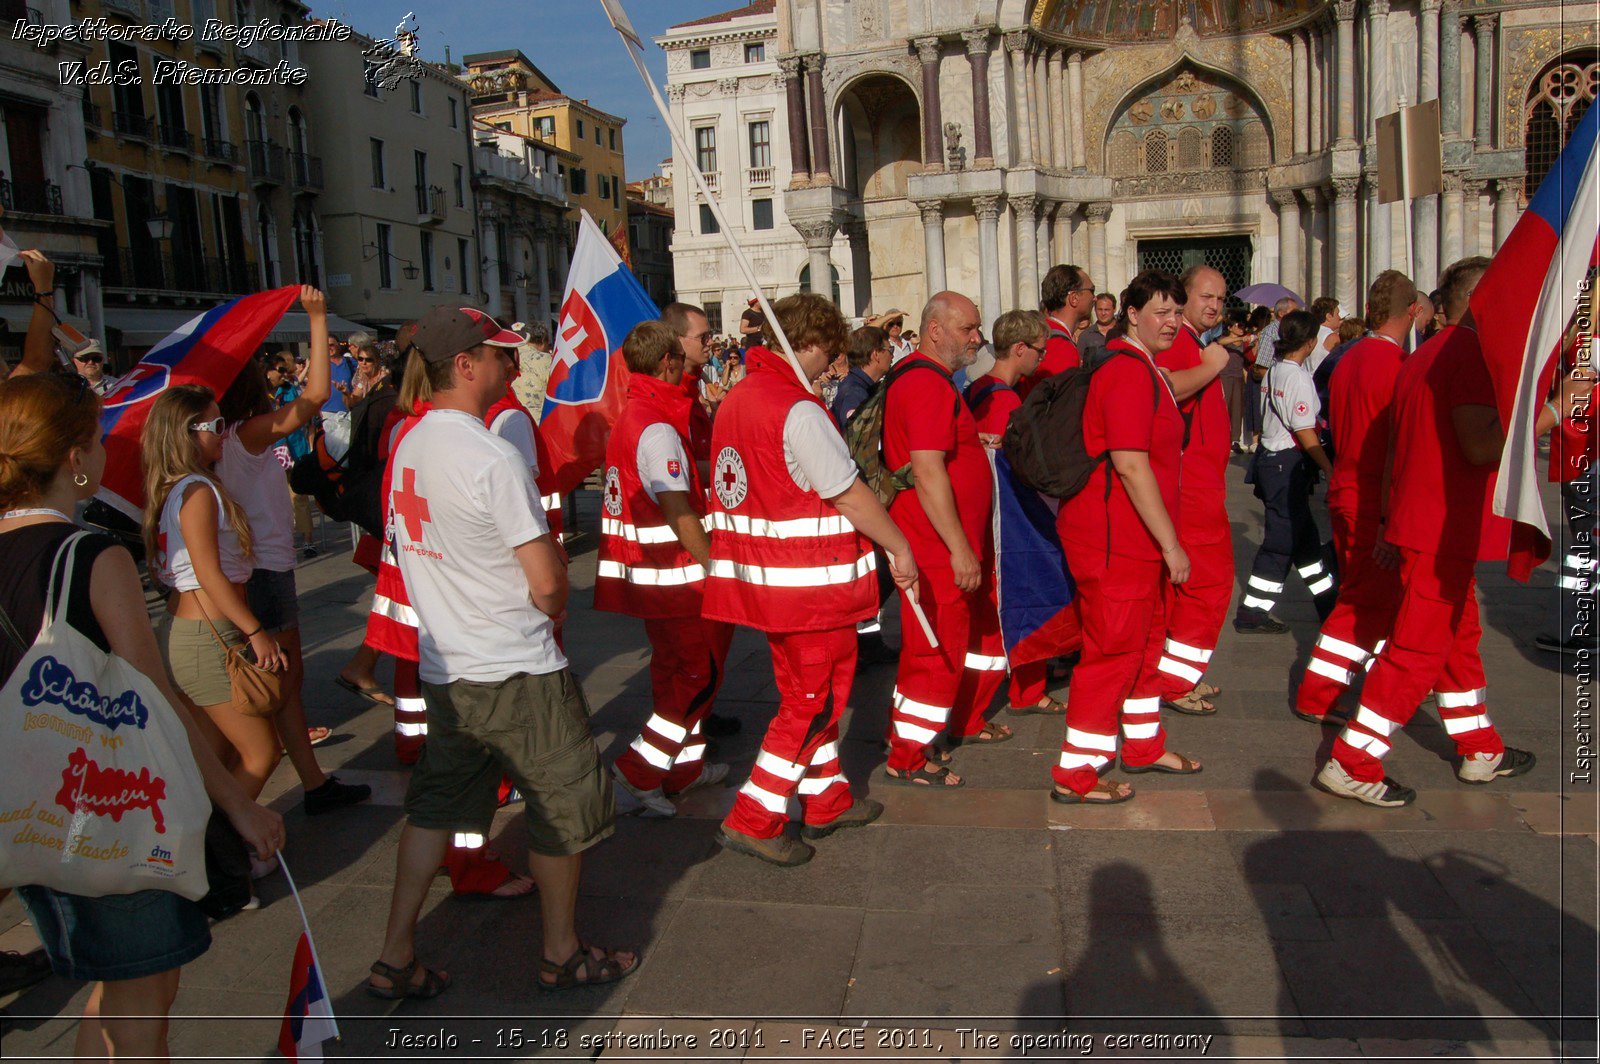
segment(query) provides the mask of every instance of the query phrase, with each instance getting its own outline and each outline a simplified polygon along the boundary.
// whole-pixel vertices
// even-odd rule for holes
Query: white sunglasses
[[[224,418],[219,417],[209,421],[202,421],[193,423],[189,426],[191,431],[203,431],[218,435],[221,435],[225,424]]]

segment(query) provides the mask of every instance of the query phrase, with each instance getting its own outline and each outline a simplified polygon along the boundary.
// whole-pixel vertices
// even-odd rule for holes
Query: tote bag
[[[121,657],[103,651],[66,621],[78,546],[86,533],[77,533],[63,544],[54,561],[42,626],[34,642],[0,692],[0,748],[6,751],[7,770],[0,774],[0,886],[37,885],[79,895],[100,896],[163,888],[194,900],[206,895],[205,834],[211,808],[183,726],[155,684]]]

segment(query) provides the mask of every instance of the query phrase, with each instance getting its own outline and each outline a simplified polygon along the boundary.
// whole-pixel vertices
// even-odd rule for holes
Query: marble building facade
[[[1381,269],[1406,265],[1403,206],[1377,202],[1375,122],[1400,104],[1439,100],[1444,190],[1412,203],[1413,273],[1426,291],[1444,265],[1465,254],[1491,253],[1514,224],[1542,173],[1597,90],[1596,27],[1592,5],[1522,0],[775,0],[776,52],[784,99],[773,111],[773,143],[783,145],[783,214],[812,279],[837,273],[846,314],[894,306],[916,308],[929,292],[948,286],[977,296],[986,322],[1009,308],[1035,304],[1039,276],[1054,261],[1084,264],[1100,288],[1116,290],[1143,266],[1216,261],[1233,284],[1277,280],[1308,298],[1335,294],[1347,313],[1358,313],[1365,288]],[[736,213],[742,190],[728,188],[724,205]],[[679,244],[691,213],[679,209]],[[791,272],[778,295],[801,283]],[[669,72],[679,82],[700,72]]]

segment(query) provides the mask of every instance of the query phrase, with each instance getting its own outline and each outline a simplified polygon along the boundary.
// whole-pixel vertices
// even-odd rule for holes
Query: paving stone
[[[1236,856],[1246,881],[1255,884],[1300,884],[1311,894],[1324,918],[1361,916],[1387,918],[1398,911],[1413,917],[1460,918],[1463,914],[1451,896],[1435,879],[1406,842],[1409,833],[1323,832],[1270,833],[1227,832],[1224,837]]]
[[[919,785],[902,785],[890,781],[880,771],[868,781],[869,795],[885,804],[883,820],[887,824],[956,827],[1040,828],[1046,827],[1046,806],[1050,804],[1045,790],[1000,790],[970,787],[959,788],[955,793],[933,792]]]
[[[1162,831],[1137,832],[1083,830],[1056,834],[1057,899],[1065,922],[1081,922],[1093,914],[1136,914],[1162,917],[1188,913],[1253,917],[1258,910],[1233,854],[1209,834]],[[1161,855],[1157,862],[1146,859],[1152,853]]]
[[[1507,795],[1507,802],[1531,829],[1542,834],[1593,835],[1600,831],[1600,812],[1593,803],[1580,800],[1576,795],[1566,795],[1543,792],[1521,792]]]
[[[1136,793],[1132,800],[1110,805],[1067,804],[1055,801],[1046,795],[1046,809],[1051,827],[1060,830],[1119,830],[1139,834],[1151,830],[1179,830],[1210,832],[1216,828],[1206,793],[1194,789],[1162,790],[1159,786],[1145,787],[1142,778],[1133,784]]]
[[[1053,886],[1055,874],[1052,852],[1060,842],[1042,831],[999,830],[994,828],[962,828],[897,826],[876,836],[881,840],[872,853],[869,888],[863,905],[869,909],[930,910],[941,906],[952,885],[979,886],[993,895],[996,873],[1003,868],[1005,885],[997,905],[980,905],[982,909],[1014,910],[1019,889]]]
[[[887,827],[876,823],[861,828],[840,831],[816,843],[816,855],[806,864],[792,868],[780,868],[755,858],[720,849],[700,866],[700,874],[685,888],[688,898],[795,903],[811,906],[857,907],[866,894],[871,857]]]
[[[716,829],[715,823],[681,817],[671,820],[649,820],[636,817],[618,818],[614,836],[585,854],[580,892],[583,897],[681,897],[699,874],[701,866],[719,851],[712,840]],[[642,867],[651,870],[649,875],[640,875]]]

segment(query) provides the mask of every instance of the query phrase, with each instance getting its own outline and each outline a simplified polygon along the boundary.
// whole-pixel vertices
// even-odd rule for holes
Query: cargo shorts
[[[612,834],[615,815],[613,794],[589,728],[587,702],[568,668],[540,675],[520,673],[496,682],[459,680],[444,684],[422,683],[428,722],[427,742],[412,775],[404,803],[408,821],[420,828],[487,834],[498,806],[498,787],[503,774],[511,779],[524,798],[531,850],[544,856],[566,856],[582,852]]]

